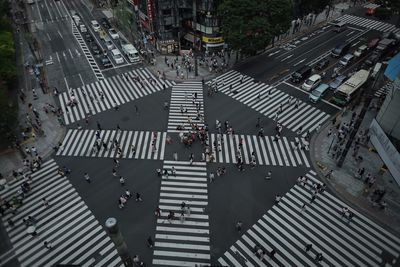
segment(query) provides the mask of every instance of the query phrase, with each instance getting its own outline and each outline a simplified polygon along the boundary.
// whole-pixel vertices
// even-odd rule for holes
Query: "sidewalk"
[[[314,167],[328,187],[346,202],[351,203],[385,225],[400,233],[400,189],[396,182],[388,171],[382,173],[380,170],[384,164],[377,153],[372,150],[373,146],[370,142],[360,146],[358,154],[363,157],[362,161],[357,163],[353,155],[354,140],[342,168],[336,166],[337,160],[333,158],[335,147],[337,143],[337,129],[333,125],[331,120],[324,124],[320,131],[313,136],[310,147],[311,157]],[[386,209],[381,209],[379,205],[371,200],[376,189],[381,190],[385,190],[386,193],[382,199],[387,203]],[[358,132],[368,129],[372,120],[377,114],[377,110],[368,110]],[[352,115],[352,111],[347,111],[344,116],[338,115],[336,125],[340,124],[349,123]],[[377,179],[370,189],[368,184],[364,183],[368,173],[369,173]],[[359,168],[365,168],[365,174],[360,178],[356,178],[356,173]],[[326,178],[325,176],[329,170],[333,170],[331,178]],[[354,111],[358,114],[362,107],[356,107]],[[329,129],[332,129],[332,134],[328,136]]]
[[[56,116],[50,111],[46,113],[43,108],[47,103],[57,108],[52,94],[44,94],[34,73],[33,68],[26,68],[22,65],[26,62],[34,63],[32,59],[34,58],[27,42],[22,33],[18,33],[16,43],[20,45],[17,50],[20,54],[19,71],[19,85],[18,92],[23,92],[25,96],[25,104],[19,97],[19,126],[16,134],[18,139],[21,140],[20,149],[14,148],[10,148],[4,151],[0,152],[0,172],[4,177],[8,181],[13,178],[12,171],[23,168],[23,160],[26,155],[24,152],[26,147],[30,148],[35,147],[39,156],[43,159],[47,158],[53,151],[53,147],[57,145],[65,133],[65,128],[60,126]],[[40,121],[43,134],[38,131],[26,131],[25,129],[30,125],[29,120],[36,124],[33,109],[37,111]],[[33,90],[34,88],[38,99],[34,99]],[[22,132],[26,134],[26,139],[23,140]],[[32,156],[27,158],[32,162]],[[29,108],[29,103],[33,106]]]

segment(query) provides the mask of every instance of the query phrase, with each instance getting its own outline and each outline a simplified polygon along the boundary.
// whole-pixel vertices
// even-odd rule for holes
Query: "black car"
[[[111,26],[107,18],[102,18],[100,21],[100,23],[104,28],[108,30],[109,28],[110,30]]]
[[[302,67],[292,74],[291,78],[292,82],[297,83],[298,83],[305,79],[309,77],[312,71],[311,67],[309,66],[304,66]]]
[[[85,36],[85,40],[88,42],[93,42],[94,40],[91,34],[90,33],[86,33]]]
[[[365,60],[363,64],[363,68],[369,68],[373,66],[374,64],[378,62],[381,56],[381,54],[379,53],[374,53],[372,54]]]
[[[102,64],[104,68],[108,68],[112,67],[112,65],[110,59],[106,56],[104,56],[101,60]]]
[[[97,44],[93,44],[91,47],[93,53],[97,55],[100,54],[101,51],[100,50]]]
[[[329,65],[329,60],[327,59],[323,59],[321,60],[317,63],[315,67],[317,70],[321,70],[323,69]]]

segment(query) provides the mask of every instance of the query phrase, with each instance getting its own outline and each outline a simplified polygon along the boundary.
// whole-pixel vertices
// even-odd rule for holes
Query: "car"
[[[108,68],[112,67],[112,64],[110,60],[107,56],[104,56],[101,60],[102,64],[104,68]]]
[[[325,93],[329,87],[329,85],[324,83],[321,84],[309,94],[309,100],[314,103],[318,102],[322,97]]]
[[[82,23],[79,27],[80,31],[83,33],[87,32],[87,29],[85,25],[83,24]]]
[[[321,75],[317,74],[314,74],[311,76],[303,83],[302,88],[303,89],[307,91],[310,91],[321,83],[322,78]]]
[[[366,53],[368,49],[368,46],[366,45],[361,45],[361,46],[357,48],[357,49],[354,53],[353,55],[356,57],[360,57]]]
[[[301,82],[303,80],[307,77],[309,77],[312,71],[312,68],[309,66],[303,66],[292,74],[291,78],[292,82],[297,83]]]
[[[81,18],[80,17],[78,13],[74,13],[72,16],[73,19],[76,25],[79,25],[80,23]]]
[[[116,63],[116,64],[120,64],[124,63],[124,61],[123,57],[121,53],[118,49],[114,49],[112,50],[111,51],[112,55]]]
[[[91,23],[92,27],[95,32],[98,32],[100,30],[100,26],[98,22],[96,20],[92,20]]]
[[[328,66],[330,61],[329,60],[325,58],[325,59],[320,60],[317,64],[315,68],[318,70],[321,70]]]
[[[378,62],[381,56],[381,54],[379,53],[374,53],[372,54],[364,61],[362,69],[363,68],[367,69],[371,67]]]
[[[335,47],[331,52],[331,56],[335,58],[339,58],[341,56],[346,54],[350,48],[351,47],[351,43],[349,43],[343,42]]]
[[[101,52],[99,46],[97,44],[93,43],[91,47],[92,52],[96,55],[100,54]]]
[[[376,47],[378,44],[380,40],[380,38],[373,38],[369,40],[368,43],[368,49],[372,49]]]
[[[344,56],[342,58],[339,62],[339,64],[340,64],[344,66],[348,66],[352,61],[354,57],[354,55],[349,53],[350,54],[347,54]]]
[[[88,42],[93,42],[94,40],[91,34],[90,33],[86,33],[85,36],[85,40]]]
[[[333,81],[329,83],[329,88],[332,90],[336,90],[343,82],[347,77],[346,75],[340,75],[336,77]]]
[[[114,45],[112,41],[110,40],[106,40],[105,43],[108,50],[113,50],[114,49]]]
[[[370,8],[372,7],[366,9],[366,13],[364,13],[368,16],[370,16],[374,15],[375,11],[375,8]]]
[[[110,28],[108,31],[108,32],[112,39],[117,39],[119,38],[119,34],[117,32],[114,28]]]
[[[107,30],[111,28],[111,26],[107,18],[102,18],[100,21],[101,25],[106,29],[107,29]]]

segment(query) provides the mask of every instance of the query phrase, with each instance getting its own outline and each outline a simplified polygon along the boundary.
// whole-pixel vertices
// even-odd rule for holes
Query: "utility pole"
[[[111,217],[106,220],[105,225],[106,228],[109,235],[111,239],[114,243],[117,249],[117,251],[123,262],[126,267],[133,267],[133,261],[129,252],[126,244],[119,229],[116,219]]]

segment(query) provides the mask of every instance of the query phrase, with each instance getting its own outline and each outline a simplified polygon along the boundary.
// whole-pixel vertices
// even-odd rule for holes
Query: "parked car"
[[[325,59],[320,60],[316,65],[316,67],[314,67],[318,70],[321,70],[328,66],[330,61],[329,60],[325,58]]]
[[[339,62],[340,64],[344,66],[348,66],[352,61],[354,57],[354,55],[352,54],[346,54]]]
[[[91,34],[90,33],[86,33],[85,36],[85,40],[88,42],[93,42],[94,40]]]
[[[360,57],[366,53],[368,49],[368,46],[366,45],[360,45],[362,46],[358,47],[356,51],[354,52],[354,56],[356,57]]]
[[[84,24],[80,24],[79,28],[82,33],[88,32],[87,31],[87,29],[85,25]]]
[[[111,26],[107,18],[102,18],[100,21],[101,25],[106,29],[107,29],[107,30],[111,28]]]
[[[307,91],[310,91],[321,83],[322,78],[319,74],[315,74],[311,76],[303,83],[302,88],[303,89]]]
[[[110,39],[106,39],[108,40],[105,40],[105,43],[108,50],[110,50],[114,49],[114,45],[112,41]]]
[[[116,64],[120,64],[124,63],[124,61],[123,57],[121,53],[118,49],[113,49],[111,52],[114,59],[116,63]]]
[[[376,47],[378,44],[380,40],[380,38],[374,38],[370,39],[367,46],[368,46],[368,49],[372,49]]]
[[[349,50],[351,46],[351,43],[342,43],[338,45],[331,51],[331,56],[337,58],[346,54]]]
[[[112,39],[117,39],[119,38],[119,34],[117,32],[114,28],[110,28],[108,31],[108,32],[110,35]]]
[[[362,69],[367,69],[371,67],[376,63],[378,62],[381,56],[381,54],[379,53],[374,53],[372,54],[364,61]]]
[[[91,23],[92,27],[95,32],[98,32],[100,30],[100,26],[98,22],[96,20],[92,20]]]
[[[312,72],[312,68],[309,66],[303,66],[292,74],[291,78],[292,82],[298,83],[310,76],[311,72]]]
[[[329,88],[332,90],[336,90],[343,82],[347,77],[345,76],[347,75],[340,75],[336,77],[333,81],[329,83]]]
[[[101,60],[102,64],[104,68],[108,68],[112,67],[112,64],[110,60],[107,56],[104,56]]]
[[[96,55],[100,54],[101,52],[99,46],[97,44],[93,43],[91,47],[92,52]]]
[[[329,87],[329,85],[328,85],[324,83],[321,84],[309,94],[309,100],[314,103],[318,102],[322,97],[325,93]]]

